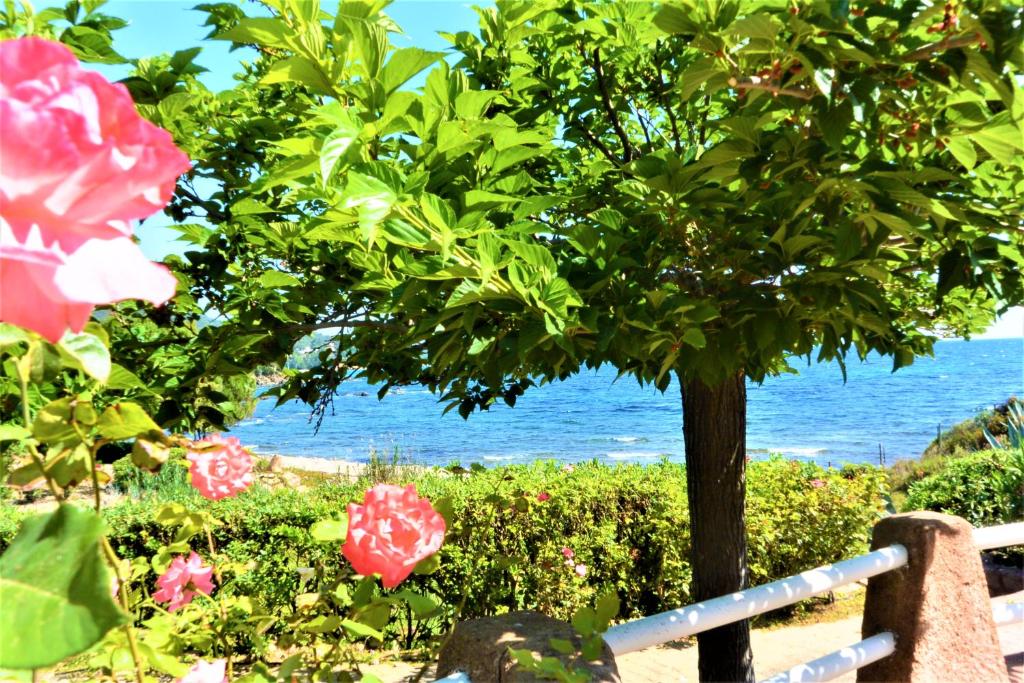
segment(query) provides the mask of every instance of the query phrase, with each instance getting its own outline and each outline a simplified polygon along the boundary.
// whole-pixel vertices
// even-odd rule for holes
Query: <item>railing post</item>
[[[974,543],[972,526],[962,518],[931,512],[917,512],[889,516],[874,526],[872,549],[899,543],[908,550],[907,566],[871,578],[868,584],[862,629],[865,638],[888,630],[896,636],[896,648],[894,654],[858,670],[857,682],[886,681],[906,683],[931,681],[974,683],[978,681],[1007,681],[1007,671],[992,616],[992,610],[979,553]]]

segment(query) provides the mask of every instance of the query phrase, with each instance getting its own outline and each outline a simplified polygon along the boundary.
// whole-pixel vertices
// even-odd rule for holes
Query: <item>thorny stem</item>
[[[129,613],[127,595],[126,582],[120,570],[119,559],[106,536],[101,536],[101,542],[102,548],[119,584],[119,595],[123,609]],[[123,625],[135,668],[135,678],[137,683],[144,683],[144,670],[131,621]]]
[[[29,444],[28,449],[31,457],[43,476],[47,484],[49,489],[59,504],[63,499],[58,488],[45,469],[42,457],[39,453],[34,444]],[[31,418],[29,410],[28,390],[27,379],[25,375],[19,368],[18,374],[21,393],[21,402],[23,418],[26,429],[31,430]]]
[[[228,621],[228,616],[222,601],[216,599],[216,603],[222,620],[222,629],[219,634],[225,654],[227,679],[230,680],[233,678],[233,660],[231,648],[224,631],[227,627]],[[215,545],[211,529],[204,524],[204,529],[207,541],[208,548],[212,558],[216,553]],[[223,587],[223,578],[218,566],[215,562],[212,568],[218,587]]]
[[[96,454],[91,446],[89,449],[90,458],[89,467],[93,489],[95,510],[98,514],[101,509],[101,496],[97,470]],[[73,418],[70,423],[76,434],[82,443],[87,443],[87,437]]]

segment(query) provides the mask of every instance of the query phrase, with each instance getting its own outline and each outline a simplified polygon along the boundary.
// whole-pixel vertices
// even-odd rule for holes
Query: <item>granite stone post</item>
[[[442,678],[458,671],[465,672],[473,683],[530,683],[541,680],[520,669],[508,653],[509,648],[531,650],[536,656],[551,657],[561,656],[550,646],[549,639],[556,638],[572,641],[579,650],[581,642],[571,625],[535,612],[522,611],[494,617],[480,618],[459,623],[439,654],[437,677]],[[602,658],[594,662],[573,663],[574,667],[585,669],[590,673],[592,683],[621,683],[614,657],[606,644]]]
[[[931,512],[915,512],[886,517],[875,526],[871,546],[873,550],[899,543],[908,550],[908,565],[871,578],[868,584],[861,634],[866,638],[887,630],[895,635],[896,647],[894,654],[858,670],[857,683],[868,681],[966,683],[1007,681],[1007,671],[992,616],[992,609],[980,556],[973,542],[972,526],[962,518]]]

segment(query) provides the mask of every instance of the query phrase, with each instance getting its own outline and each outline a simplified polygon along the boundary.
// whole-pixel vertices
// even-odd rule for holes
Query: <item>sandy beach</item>
[[[365,470],[367,464],[348,460],[296,456],[274,455],[272,456],[260,456],[269,461],[278,458],[283,468],[342,475],[355,478]]]

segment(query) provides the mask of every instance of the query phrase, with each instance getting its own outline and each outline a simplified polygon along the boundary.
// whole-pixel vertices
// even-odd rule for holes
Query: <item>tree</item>
[[[788,369],[788,357],[843,360],[848,351],[893,355],[895,370],[930,350],[934,332],[965,334],[986,321],[992,308],[1021,301],[1022,226],[1021,197],[1024,99],[1019,88],[1022,61],[1019,7],[998,3],[871,3],[850,10],[848,3],[741,2],[599,3],[567,2],[500,2],[494,11],[482,11],[480,38],[467,33],[450,36],[475,80],[507,101],[499,110],[524,125],[555,124],[561,129],[547,193],[565,198],[546,213],[542,241],[581,300],[582,329],[572,334],[567,362],[609,363],[665,390],[673,373],[681,386],[696,599],[713,597],[746,587],[744,510],[745,384]],[[747,625],[737,623],[699,636],[701,680],[753,680]],[[505,356],[499,337],[476,362]]]
[[[267,0],[274,17],[247,17],[233,4],[206,5],[215,38],[258,49],[235,90],[213,95],[168,62],[140,63],[133,93],[151,93],[144,112],[171,131],[196,162],[193,178],[180,185],[172,212],[197,249],[172,263],[189,292],[179,303],[215,313],[221,323],[193,331],[189,345],[220,373],[283,360],[296,340],[316,329],[331,331],[338,342],[321,353],[318,366],[293,375],[277,392],[328,409],[334,388],[352,371],[384,386],[421,382],[464,416],[502,400],[512,405],[527,388],[606,363],[665,391],[676,376],[681,389],[696,599],[708,598],[746,586],[744,516],[745,384],[787,370],[793,357],[826,360],[875,352],[893,356],[895,369],[930,351],[935,334],[970,334],[1000,310],[1024,300],[1022,208],[1021,8],[996,2],[969,2],[943,8],[910,1],[850,8],[844,3],[741,2],[669,3],[502,2],[482,14],[481,36],[451,35],[463,61],[452,68],[436,53],[390,47],[384,2],[344,2],[332,17],[312,2]],[[702,680],[753,680],[747,625],[737,624],[700,636]],[[421,93],[409,81],[428,68]]]

